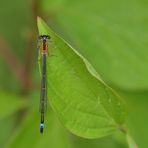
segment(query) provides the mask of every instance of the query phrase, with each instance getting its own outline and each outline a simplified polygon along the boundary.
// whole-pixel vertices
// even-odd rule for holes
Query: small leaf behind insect
[[[38,27],[40,35],[49,35],[51,38],[49,45],[48,50],[49,55],[47,58],[47,77],[48,97],[50,100],[51,105],[53,109],[56,113],[63,125],[73,133],[79,136],[87,138],[97,138],[105,136],[110,134],[116,130],[120,125],[124,123],[126,113],[124,104],[118,95],[100,79],[98,75],[92,67],[84,57],[83,57],[75,50],[62,39],[55,34],[46,24],[41,18],[38,18]],[[54,56],[49,56],[51,55],[56,55]]]

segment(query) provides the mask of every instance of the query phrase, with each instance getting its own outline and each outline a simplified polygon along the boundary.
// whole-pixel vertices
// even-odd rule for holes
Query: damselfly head
[[[46,40],[50,39],[50,36],[48,35],[40,35],[39,38],[39,40]]]
[[[48,50],[48,44],[50,37],[49,35],[40,35],[38,38],[38,46],[42,54],[46,54],[47,56]]]

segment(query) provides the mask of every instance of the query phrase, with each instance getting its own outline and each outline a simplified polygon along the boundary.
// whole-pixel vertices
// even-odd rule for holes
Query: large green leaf
[[[39,125],[40,117],[38,113],[39,112],[34,112],[30,111],[24,119],[23,123],[21,125],[11,137],[11,140],[8,142],[7,140],[7,148],[24,148],[28,147],[37,148],[45,147],[56,148],[91,148],[89,147],[98,148],[108,148],[106,147],[115,148],[125,148],[127,147],[117,141],[111,136],[100,139],[89,140],[72,135],[66,130],[62,127],[52,111],[46,113],[45,127],[44,134],[42,135],[40,134],[39,129]]]
[[[89,61],[101,75],[105,80],[114,85],[126,90],[148,89],[148,70],[147,66],[148,60],[147,56],[148,52],[147,48],[148,46],[148,28],[147,30],[148,22],[146,19],[148,16],[148,1],[142,0],[138,1],[128,0],[95,0],[91,1],[87,0],[70,0],[68,1],[62,0],[62,3],[55,3],[56,7],[51,9],[50,6],[51,1],[48,1],[48,5],[46,2],[46,7],[49,6],[48,12],[47,13],[54,14],[52,18],[61,30],[62,34],[66,35],[69,40],[75,45],[76,49],[80,51],[86,56]]]
[[[118,139],[114,139],[114,135],[106,137],[100,139],[96,139],[92,140],[82,138],[72,135],[64,128],[61,125],[55,116],[54,112],[51,110],[50,106],[47,106],[47,111],[45,114],[45,127],[43,135],[39,132],[40,113],[38,111],[38,99],[39,93],[35,91],[35,92],[31,94],[30,98],[32,98],[32,103],[30,106],[30,111],[27,112],[26,117],[25,116],[20,124],[13,133],[9,134],[10,136],[11,134],[10,141],[8,138],[6,143],[5,144],[7,143],[6,147],[13,148],[24,148],[28,147],[37,148],[43,147],[58,148],[84,148],[82,147],[89,148],[91,147],[96,148],[104,148],[108,147],[113,148],[127,148],[121,142],[116,140]],[[6,126],[3,124],[7,121],[3,121],[5,122],[1,124],[1,127],[7,127],[7,123]],[[2,128],[2,132],[6,130]],[[1,139],[3,138],[1,134],[0,133]],[[12,123],[13,122],[9,123],[12,124]]]
[[[47,76],[48,84],[47,82],[48,92],[48,98],[50,99],[51,105],[54,110],[64,125],[66,127],[72,132],[77,135],[88,138],[96,138],[104,136],[110,134],[120,126],[124,122],[125,118],[125,110],[124,105],[120,98],[114,93],[112,89],[107,86],[98,76],[96,72],[86,60],[69,45],[63,40],[56,35],[44,22],[42,19],[38,18],[38,27],[40,35],[47,34],[51,37],[49,46],[48,51],[49,49],[49,54],[47,58]]]

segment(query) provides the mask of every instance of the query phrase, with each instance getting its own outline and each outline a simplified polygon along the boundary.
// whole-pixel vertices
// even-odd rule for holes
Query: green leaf
[[[36,148],[46,147],[55,148],[91,148],[89,147],[98,148],[98,147],[105,148],[109,147],[112,148],[125,148],[123,145],[118,142],[111,136],[105,138],[92,140],[82,138],[72,135],[66,130],[63,128],[55,116],[55,114],[51,111],[46,113],[45,127],[44,134],[42,135],[40,134],[39,129],[39,125],[40,117],[37,111],[34,112],[30,111],[32,112],[28,112],[27,116],[24,119],[19,129],[17,129],[15,133],[12,136],[10,142],[9,140],[9,144],[7,140],[7,148],[27,148],[25,147],[31,148],[29,147]]]
[[[135,142],[132,137],[128,134],[126,135],[127,139],[127,143],[128,141],[129,148],[138,148],[137,144]]]
[[[26,99],[25,101],[24,98],[20,98],[19,96],[12,95],[7,93],[1,92],[0,93],[0,97],[1,101],[0,106],[0,120],[11,114],[15,112],[21,108],[26,107],[27,105]]]
[[[76,51],[62,39],[55,34],[45,23],[41,18],[38,18],[38,24],[39,34],[41,35],[45,34],[51,37],[48,50],[49,51],[49,55],[47,58],[47,77],[48,97],[50,101],[52,107],[63,124],[67,128],[73,133],[79,136],[87,138],[97,138],[105,136],[112,133],[114,131],[122,124],[124,123],[126,113],[124,104],[121,100],[119,96],[100,79],[95,71],[88,62]],[[55,56],[50,56],[50,55],[54,55]]]
[[[94,0],[90,2],[89,0],[71,0],[67,1],[63,0],[63,1],[60,5],[55,3],[55,9],[50,9],[50,0],[48,4],[49,8],[46,13],[54,14],[52,18],[55,23],[58,24],[58,28],[60,28],[62,33],[75,45],[76,49],[80,50],[100,74],[102,77],[110,83],[116,86],[126,90],[136,90],[138,89],[143,90],[148,89],[148,67],[147,69],[148,57],[147,59],[148,51],[147,49],[148,45],[148,21],[144,21],[148,16],[147,9],[148,1],[139,1],[127,0],[123,1],[115,0],[110,1],[108,0]],[[59,8],[57,12],[57,7]],[[51,16],[50,21],[51,23]]]

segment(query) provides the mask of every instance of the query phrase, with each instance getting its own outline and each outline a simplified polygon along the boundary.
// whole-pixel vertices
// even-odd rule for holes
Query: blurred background
[[[93,65],[104,81],[116,91],[125,101],[127,105],[129,115],[126,123],[139,148],[148,148],[148,129],[147,125],[148,121],[148,65],[148,7],[148,1],[144,0],[58,0],[1,0],[0,3],[0,148],[39,148],[43,147],[58,148],[128,148],[123,134],[117,133],[104,138],[93,140],[82,139],[71,134],[61,125],[49,106],[46,115],[46,129],[44,135],[40,135],[39,130],[39,126],[40,116],[39,112],[40,80],[37,61],[38,57],[37,40],[37,35],[36,17],[39,16],[43,18],[52,29],[68,42],[86,58]]]

